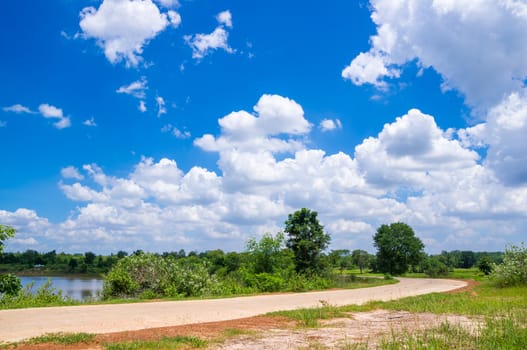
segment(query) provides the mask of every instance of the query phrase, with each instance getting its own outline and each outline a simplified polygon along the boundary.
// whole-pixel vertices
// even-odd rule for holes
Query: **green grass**
[[[32,338],[24,343],[35,344],[48,343],[61,344],[68,345],[66,344],[89,343],[95,338],[95,334],[83,333],[50,333],[52,334],[47,334],[37,337]]]
[[[176,337],[166,337],[159,340],[142,341],[124,342],[108,344],[105,345],[105,349],[110,350],[158,350],[187,349],[202,348],[207,345],[207,341],[201,339],[196,337],[184,336],[178,336]]]
[[[315,308],[305,308],[288,311],[281,311],[269,313],[269,315],[276,316],[283,316],[297,321],[298,326],[306,328],[315,328],[319,326],[318,321],[322,319],[330,319],[338,317],[343,317],[344,313],[342,312],[341,308],[335,306],[329,305],[326,301],[321,301],[322,306]]]
[[[470,332],[459,326],[445,323],[438,327],[424,331],[417,331],[410,333],[394,333],[390,336],[383,338],[375,347],[381,349],[489,349],[527,349],[527,286],[504,288],[497,288],[487,281],[470,291],[453,294],[436,293],[386,302],[371,302],[361,306],[355,305],[336,307],[325,305],[319,308],[303,309],[273,313],[296,320],[302,327],[318,327],[318,320],[344,316],[348,312],[370,311],[376,309],[401,310],[412,312],[429,312],[439,314],[452,314],[465,315],[482,320],[481,326],[474,332]],[[366,349],[369,344],[348,344],[343,348],[356,349]]]
[[[389,302],[372,302],[365,305],[364,308],[370,310],[375,308],[397,310],[404,310],[412,312],[421,312],[444,313],[458,314],[474,316],[478,315],[485,316],[492,316],[513,311],[522,310],[527,313],[527,286],[504,288],[496,288],[489,282],[485,282],[480,285],[475,287],[472,291],[452,294],[436,293],[413,297],[409,297]],[[351,306],[351,311],[356,311],[356,307]]]

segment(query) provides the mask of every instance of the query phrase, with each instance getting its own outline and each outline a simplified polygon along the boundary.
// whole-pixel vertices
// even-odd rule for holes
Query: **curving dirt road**
[[[198,300],[163,302],[152,302],[129,304],[73,306],[67,307],[33,308],[13,310],[0,310],[0,342],[14,342],[49,333],[65,332],[70,333],[82,332],[93,333],[107,333],[215,321],[223,321],[258,315],[274,311],[320,306],[320,301],[325,301],[332,305],[362,304],[374,300],[390,300],[435,292],[443,292],[464,287],[466,283],[462,281],[442,279],[420,279],[400,278],[400,282],[396,284],[362,289],[267,295],[208,300]]]

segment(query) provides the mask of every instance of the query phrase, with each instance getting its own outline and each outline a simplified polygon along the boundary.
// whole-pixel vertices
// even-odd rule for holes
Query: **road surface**
[[[106,333],[207,322],[231,320],[259,315],[274,311],[321,306],[320,301],[325,301],[332,305],[362,304],[374,300],[390,300],[435,292],[443,292],[463,287],[467,284],[463,281],[442,279],[422,279],[400,278],[400,282],[396,284],[361,289],[266,295],[221,299],[151,302],[128,304],[72,306],[66,307],[33,308],[10,310],[0,310],[0,342],[14,342],[49,333],[63,332],[68,333]]]

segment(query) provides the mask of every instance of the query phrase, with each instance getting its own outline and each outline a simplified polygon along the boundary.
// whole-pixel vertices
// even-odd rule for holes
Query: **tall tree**
[[[381,225],[374,236],[374,246],[378,249],[377,256],[377,268],[382,272],[398,275],[407,272],[409,267],[418,265],[424,257],[424,245],[420,239],[416,237],[412,228],[404,223],[399,222],[388,225]]]
[[[288,234],[287,246],[293,251],[295,260],[296,271],[300,273],[320,273],[325,267],[321,259],[323,251],[328,247],[330,240],[329,234],[324,233],[323,227],[319,222],[317,217],[318,212],[303,208],[289,215],[285,223],[285,227],[284,231]]]

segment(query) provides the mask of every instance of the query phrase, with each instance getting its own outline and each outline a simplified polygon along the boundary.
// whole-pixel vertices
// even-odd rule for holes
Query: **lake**
[[[103,285],[103,280],[96,278],[85,278],[62,276],[21,276],[19,277],[24,288],[31,283],[34,282],[33,290],[35,293],[38,288],[46,283],[50,279],[52,283],[52,287],[56,289],[57,291],[62,290],[63,295],[79,301],[90,299],[98,299],[98,293],[102,291]]]

